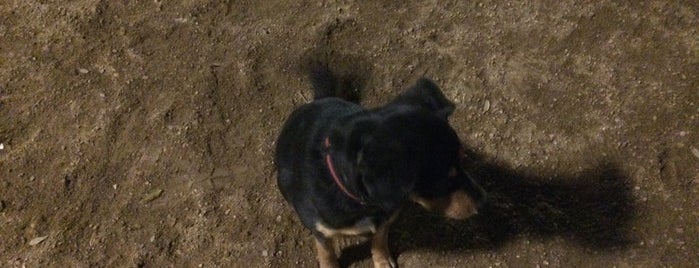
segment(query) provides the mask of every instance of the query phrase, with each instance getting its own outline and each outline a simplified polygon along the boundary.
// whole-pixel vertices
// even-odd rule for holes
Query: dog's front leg
[[[321,238],[315,237],[316,246],[317,252],[317,257],[319,264],[319,268],[339,268],[339,263],[333,247],[333,244],[330,238]]]
[[[389,224],[385,224],[379,228],[372,238],[371,245],[371,250],[373,263],[375,268],[396,268],[397,264],[390,254],[388,246],[388,228]]]
[[[371,245],[372,260],[375,268],[384,268],[388,267],[393,268],[397,268],[398,266],[396,261],[391,255],[389,249],[388,240],[389,228],[396,219],[399,213],[400,212],[395,212],[389,219],[378,228],[376,232],[372,238]]]

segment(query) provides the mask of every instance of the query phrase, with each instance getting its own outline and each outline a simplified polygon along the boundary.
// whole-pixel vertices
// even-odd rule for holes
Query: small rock
[[[37,237],[29,241],[29,245],[32,246],[34,246],[42,242],[49,237],[47,236],[43,236],[41,237]]]
[[[4,144],[2,143],[0,143],[0,150],[4,150]]]
[[[490,106],[490,102],[489,100],[485,100],[483,108],[483,111],[484,113],[488,111],[489,110],[491,105]]]
[[[275,220],[277,222],[281,222],[282,220],[282,216],[280,215],[276,217]]]
[[[269,252],[267,250],[263,250],[262,252],[262,256],[264,257],[268,257],[269,256]]]
[[[162,195],[163,191],[162,189],[155,189],[146,195],[143,199],[143,201],[144,203],[152,201],[156,199]]]
[[[89,70],[88,70],[84,68],[78,68],[78,72],[81,74],[85,74],[89,73]]]
[[[692,147],[691,151],[693,155],[697,158],[699,158],[699,149]]]

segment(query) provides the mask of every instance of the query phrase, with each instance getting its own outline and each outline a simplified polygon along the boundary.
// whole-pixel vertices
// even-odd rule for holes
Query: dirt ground
[[[272,158],[275,139],[287,114],[311,97],[308,80],[302,70],[303,62],[313,58],[327,61],[342,74],[358,76],[366,106],[380,106],[422,76],[433,77],[458,107],[450,121],[471,151],[472,169],[489,193],[489,202],[479,215],[464,222],[445,220],[414,207],[407,207],[391,233],[391,246],[401,267],[693,267],[699,262],[699,1],[473,1],[401,3],[397,1],[121,1],[11,1],[0,1],[0,267],[314,267],[313,240],[278,193]],[[363,240],[343,239],[341,262],[352,267],[370,267],[369,250]]]

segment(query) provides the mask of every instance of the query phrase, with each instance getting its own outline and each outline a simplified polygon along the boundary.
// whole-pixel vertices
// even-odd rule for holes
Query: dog
[[[403,206],[412,201],[431,211],[436,211],[451,219],[464,219],[476,214],[485,199],[485,192],[464,170],[464,148],[448,120],[455,107],[434,82],[426,78],[419,79],[416,84],[382,107],[368,109],[340,97],[343,93],[338,91],[338,78],[326,67],[312,68],[310,78],[313,88],[314,100],[295,109],[284,124],[276,144],[275,162],[279,189],[285,199],[293,208],[304,226],[311,231],[314,238],[320,267],[339,267],[332,240],[339,236],[371,236],[370,246],[374,267],[398,267],[388,248],[388,230]]]

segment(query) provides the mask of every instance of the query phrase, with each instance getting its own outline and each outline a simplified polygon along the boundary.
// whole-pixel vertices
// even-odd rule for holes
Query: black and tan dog
[[[405,203],[413,201],[430,210],[439,212],[450,218],[463,219],[475,214],[485,195],[483,191],[462,169],[463,148],[458,137],[446,120],[455,108],[434,83],[427,79],[421,79],[412,87],[385,106],[368,110],[359,105],[337,97],[338,79],[326,68],[314,68],[311,74],[315,100],[296,109],[288,119],[277,142],[275,162],[278,170],[278,185],[285,199],[293,206],[301,221],[314,234],[320,267],[338,267],[338,262],[331,240],[338,236],[372,235],[371,245],[372,259],[375,267],[397,267],[388,249],[388,229]]]

